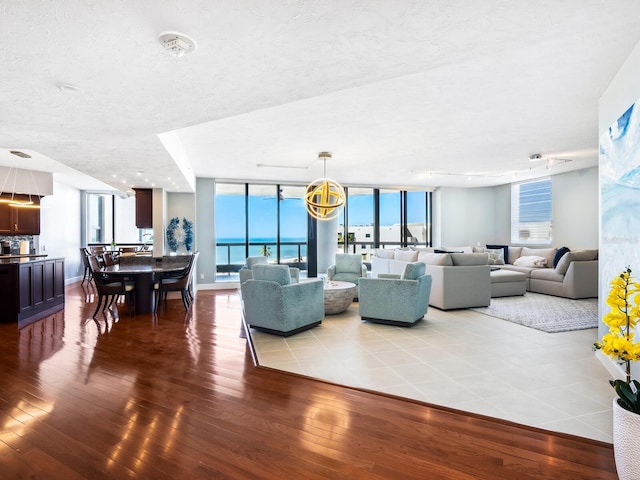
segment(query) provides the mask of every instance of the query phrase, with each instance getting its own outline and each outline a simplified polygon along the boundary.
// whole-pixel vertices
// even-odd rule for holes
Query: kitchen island
[[[0,262],[0,322],[16,322],[23,324],[42,318],[64,308],[65,297],[64,288],[64,258],[48,258],[40,256],[2,256]]]

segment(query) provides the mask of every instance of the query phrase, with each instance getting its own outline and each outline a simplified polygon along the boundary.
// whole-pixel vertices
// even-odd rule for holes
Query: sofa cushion
[[[451,253],[450,255],[454,266],[466,266],[487,265],[488,259],[488,254],[484,253]]]
[[[394,259],[397,260],[412,262],[417,261],[419,253],[418,251],[409,250],[395,249],[394,252]]]
[[[487,244],[485,250],[486,252],[486,249],[493,250],[501,249],[503,252],[502,259],[503,257],[504,263],[502,264],[506,263],[509,257],[509,246],[507,245],[493,245]]]
[[[504,249],[490,249],[486,248],[484,252],[488,254],[488,265],[505,265]]]
[[[446,247],[442,247],[442,249],[452,253],[454,252],[469,253],[473,253],[473,248],[469,245],[465,246],[460,246]]]
[[[406,264],[403,272],[400,279],[407,280],[416,280],[421,276],[425,274],[425,264],[421,262],[411,262]]]
[[[278,283],[281,285],[287,285],[291,284],[291,278],[289,268],[287,265],[258,264],[253,266],[252,271],[254,281],[255,280],[260,280],[273,281]]]
[[[394,257],[394,251],[392,250],[381,248],[376,248],[374,252],[376,257],[387,259],[393,259]]]
[[[437,253],[419,252],[418,261],[427,264],[431,265],[448,266],[454,266],[450,254],[442,253]]]
[[[514,266],[538,268],[544,268],[547,266],[548,260],[544,257],[532,255],[523,255],[515,260]]]
[[[564,279],[564,275],[559,274],[556,269],[548,268],[540,268],[530,271],[530,279],[550,281],[558,282],[562,283]]]
[[[520,257],[523,247],[518,247],[511,246],[508,250],[508,257],[505,258],[506,263],[511,264],[513,265],[516,259]]]
[[[422,252],[434,253],[434,248],[430,247],[426,247],[412,246],[411,249],[412,250],[419,252],[419,253]]]
[[[556,253],[553,260],[553,267],[555,268],[560,260],[564,255],[570,251],[569,247],[564,246],[560,248],[559,248]]]
[[[577,250],[575,251],[571,251],[565,254],[560,260],[555,268],[556,273],[560,275],[565,275],[572,261],[589,261],[597,259],[598,251],[596,250]]]
[[[555,256],[557,249],[555,248],[533,248],[523,247],[521,254],[521,256],[537,256],[545,258],[547,259],[546,266],[551,268],[553,264],[553,260]]]

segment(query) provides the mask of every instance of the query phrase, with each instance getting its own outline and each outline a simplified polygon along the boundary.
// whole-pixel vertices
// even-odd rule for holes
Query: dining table
[[[155,264],[118,264],[102,267],[100,270],[109,275],[132,277],[134,284],[135,313],[139,314],[150,313],[155,310],[154,293],[154,282],[157,276],[166,273],[176,273],[188,268],[188,264],[170,263],[165,263],[159,262]]]

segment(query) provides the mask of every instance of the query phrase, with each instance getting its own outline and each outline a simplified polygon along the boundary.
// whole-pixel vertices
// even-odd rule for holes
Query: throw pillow
[[[537,256],[522,256],[515,260],[514,265],[518,266],[527,267],[539,268],[543,268],[547,266],[547,259],[543,257]]]
[[[521,256],[537,256],[541,257],[546,258],[547,261],[546,266],[549,266],[553,265],[553,260],[556,253],[557,248],[535,248],[523,247],[522,251]]]
[[[504,253],[504,249],[490,249],[486,248],[484,252],[488,254],[488,265],[505,265]]]
[[[375,256],[380,258],[387,259],[394,259],[394,251],[392,250],[385,249],[381,248],[377,248],[376,250],[375,248]]]
[[[394,259],[397,260],[412,262],[416,261],[418,258],[419,252],[411,250],[394,249]]]
[[[487,244],[485,249],[494,250],[500,249],[503,250],[502,260],[506,263],[509,258],[509,246],[507,245],[493,245]]]
[[[563,256],[571,250],[567,247],[565,246],[560,248],[559,248],[556,253],[553,260],[553,267],[555,268],[560,260]]]
[[[425,264],[421,262],[411,262],[406,264],[403,272],[400,279],[407,280],[416,280],[421,276],[425,274]]]

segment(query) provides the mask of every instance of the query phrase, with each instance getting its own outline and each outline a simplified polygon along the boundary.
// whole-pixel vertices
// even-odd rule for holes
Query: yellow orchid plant
[[[640,289],[640,284],[633,281],[631,268],[627,268],[614,278],[611,283],[611,289],[606,300],[607,304],[612,310],[603,317],[603,321],[609,328],[609,332],[603,336],[602,340],[594,344],[595,349],[600,349],[608,356],[620,364],[624,364],[626,368],[626,381],[621,380],[609,381],[618,394],[624,408],[640,415],[640,382],[631,379],[631,363],[640,359],[640,341],[634,341],[634,331],[640,319]]]

